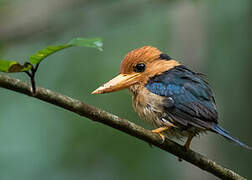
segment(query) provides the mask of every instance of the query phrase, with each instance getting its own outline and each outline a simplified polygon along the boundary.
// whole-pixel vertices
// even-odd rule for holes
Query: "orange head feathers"
[[[99,94],[111,92],[116,91],[123,89],[128,88],[133,85],[138,84],[145,84],[150,77],[157,75],[174,67],[180,64],[177,61],[173,60],[168,56],[164,54],[155,47],[146,46],[133,50],[127,54],[121,63],[120,74],[91,93],[94,94]]]

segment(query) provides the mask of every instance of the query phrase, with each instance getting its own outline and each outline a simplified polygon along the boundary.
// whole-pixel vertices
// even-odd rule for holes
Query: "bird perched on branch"
[[[193,137],[203,132],[210,131],[221,135],[227,139],[243,147],[250,149],[251,148],[233,137],[224,129],[218,125],[218,115],[213,94],[207,82],[205,81],[200,73],[196,73],[174,60],[169,56],[160,52],[157,48],[149,46],[145,46],[134,50],[127,54],[121,63],[120,74],[91,93],[94,94],[99,94],[112,92],[127,88],[131,91],[133,96],[132,100],[134,109],[137,112],[141,119],[145,120],[156,128],[151,132],[158,133],[164,141],[166,136],[173,136],[180,139],[184,137],[188,137],[185,146],[186,150],[189,150],[191,141]]]

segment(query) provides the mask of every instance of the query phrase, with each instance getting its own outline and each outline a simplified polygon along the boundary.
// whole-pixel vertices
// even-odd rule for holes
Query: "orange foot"
[[[171,128],[173,126],[164,126],[166,127],[162,127],[152,130],[153,133],[157,133],[162,139],[163,141],[162,142],[166,141],[165,140],[165,136],[160,132],[162,132]]]

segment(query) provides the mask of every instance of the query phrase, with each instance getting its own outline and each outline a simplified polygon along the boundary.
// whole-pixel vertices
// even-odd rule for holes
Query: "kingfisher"
[[[149,123],[155,128],[152,132],[160,135],[164,142],[167,136],[174,137],[180,139],[187,138],[186,142],[184,146],[187,151],[190,149],[190,144],[193,138],[194,137],[205,132],[210,131],[219,134],[228,140],[248,149],[252,149],[252,148],[231,136],[229,132],[223,128],[218,123],[218,114],[213,93],[208,83],[204,78],[203,74],[194,72],[188,68],[161,51],[154,47],[147,46],[132,50],[125,56],[121,63],[120,74],[111,80],[92,92],[92,94],[99,94],[108,93],[128,88],[132,95],[132,103],[134,110],[138,113],[139,117]]]

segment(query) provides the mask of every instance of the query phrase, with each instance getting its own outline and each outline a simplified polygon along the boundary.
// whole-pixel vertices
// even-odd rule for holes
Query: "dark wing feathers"
[[[215,101],[211,90],[207,82],[205,82],[199,74],[193,72],[184,66],[180,65],[174,68],[164,72],[161,74],[153,77],[147,82],[146,87],[149,91],[158,95],[166,97],[163,103],[166,113],[170,115],[176,121],[183,125],[191,125],[202,128],[212,128],[212,122],[217,123],[218,116],[215,105]],[[170,100],[168,101],[168,97],[174,101],[172,105]]]
[[[241,146],[252,150],[252,147],[249,146],[241,142],[237,139],[231,136],[228,131],[224,129],[217,124],[218,114],[216,110],[214,97],[212,92],[207,82],[203,79],[201,74],[195,73],[188,69],[184,66],[180,65],[161,74],[153,77],[147,82],[146,87],[151,92],[164,97],[163,105],[165,113],[169,116],[175,121],[185,128],[193,126],[202,129],[206,129],[211,130],[221,135],[227,139]]]

